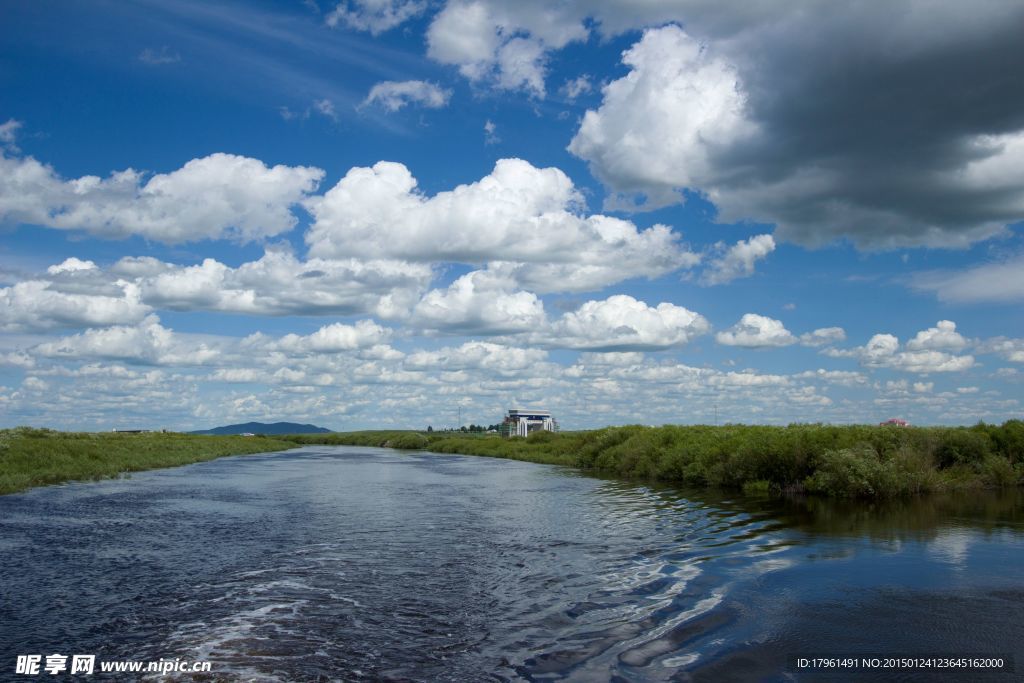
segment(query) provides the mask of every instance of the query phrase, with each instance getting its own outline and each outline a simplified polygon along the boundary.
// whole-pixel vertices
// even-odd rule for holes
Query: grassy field
[[[232,455],[282,450],[296,447],[295,443],[271,438],[230,436],[204,436],[170,433],[125,434],[121,433],[72,433],[32,428],[0,429],[0,494],[12,493],[33,487],[75,480],[94,480],[115,477],[131,472],[182,465]]]
[[[750,491],[805,492],[835,497],[885,498],[956,489],[1009,487],[1024,483],[1024,421],[1012,420],[1000,425],[981,424],[969,427],[840,426],[805,424],[782,427],[732,425],[720,426],[611,427],[592,431],[558,433],[538,432],[527,438],[502,439],[498,436],[443,432],[375,431],[281,437],[302,444],[338,444],[377,446],[496,457],[570,466],[624,477]]]

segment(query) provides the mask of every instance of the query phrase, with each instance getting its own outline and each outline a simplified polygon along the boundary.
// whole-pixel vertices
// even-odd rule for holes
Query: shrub
[[[862,447],[858,449],[829,450],[822,454],[820,467],[804,481],[808,491],[839,497],[872,497],[886,495],[897,489],[897,475],[892,461],[883,461],[873,449]]]
[[[387,442],[386,446],[391,448],[407,450],[420,450],[424,449],[428,446],[429,442],[426,436],[416,433],[405,433],[391,439]]]
[[[556,433],[544,430],[538,430],[528,435],[527,440],[530,444],[537,443],[549,443],[558,439],[558,435]]]
[[[1012,463],[1003,457],[993,455],[989,455],[980,463],[976,466],[986,485],[998,487],[1006,487],[1018,485],[1019,474]]]
[[[940,467],[947,467],[958,464],[974,464],[982,462],[992,451],[992,441],[984,430],[955,428],[944,431],[937,452]]]

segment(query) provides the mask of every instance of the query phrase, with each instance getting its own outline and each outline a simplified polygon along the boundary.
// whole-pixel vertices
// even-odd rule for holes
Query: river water
[[[999,655],[1024,672],[1024,501],[1018,491],[875,505],[749,498],[589,477],[565,468],[487,458],[320,446],[134,474],[130,479],[63,485],[0,498],[0,681],[13,676],[16,654],[94,653],[98,660],[208,660],[214,674],[196,680],[626,681],[834,680],[833,676],[796,668],[794,657],[873,653],[882,656]],[[1020,673],[915,671],[899,673],[903,680],[1014,680]],[[894,672],[860,670],[837,675],[842,680],[892,680]]]

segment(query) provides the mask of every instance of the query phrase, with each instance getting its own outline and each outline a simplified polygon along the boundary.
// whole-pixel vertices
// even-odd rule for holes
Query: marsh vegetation
[[[1012,420],[1000,425],[979,424],[971,427],[900,427],[892,426],[797,424],[786,426],[628,426],[564,433],[536,432],[525,438],[446,432],[370,431],[283,437],[300,444],[359,445],[488,456],[570,466],[618,476],[700,486],[770,492],[805,492],[837,497],[895,497],[938,491],[1016,486],[1024,480],[1024,421]]]
[[[212,436],[172,433],[60,432],[41,428],[19,427],[0,431],[0,494],[12,493],[34,487],[74,480],[95,480],[120,476],[132,472],[182,465],[232,455],[282,450],[296,447],[294,443],[271,438],[230,436]]]

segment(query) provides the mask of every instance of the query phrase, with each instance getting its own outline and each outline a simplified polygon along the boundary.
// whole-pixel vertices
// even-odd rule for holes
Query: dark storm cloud
[[[777,223],[780,238],[813,245],[847,237],[862,247],[879,248],[909,245],[960,246],[997,234],[1024,215],[1024,3],[862,2],[858,3],[805,3],[768,19],[759,4],[745,17],[741,8],[730,21],[700,3],[677,7],[675,17],[690,36],[704,44],[708,55],[733,67],[745,98],[745,116],[757,133],[708,147],[708,168],[698,175],[688,171],[689,189],[706,192],[719,208],[723,222],[746,219]],[[580,153],[613,190],[663,196],[667,186],[639,185],[610,149],[631,137],[616,136],[597,154]],[[667,158],[668,168],[694,166],[692,157]],[[607,95],[598,116],[613,116]],[[635,106],[661,106],[665,101],[636,101]],[[659,147],[651,145],[656,163]],[[650,135],[638,126],[634,133]]]

